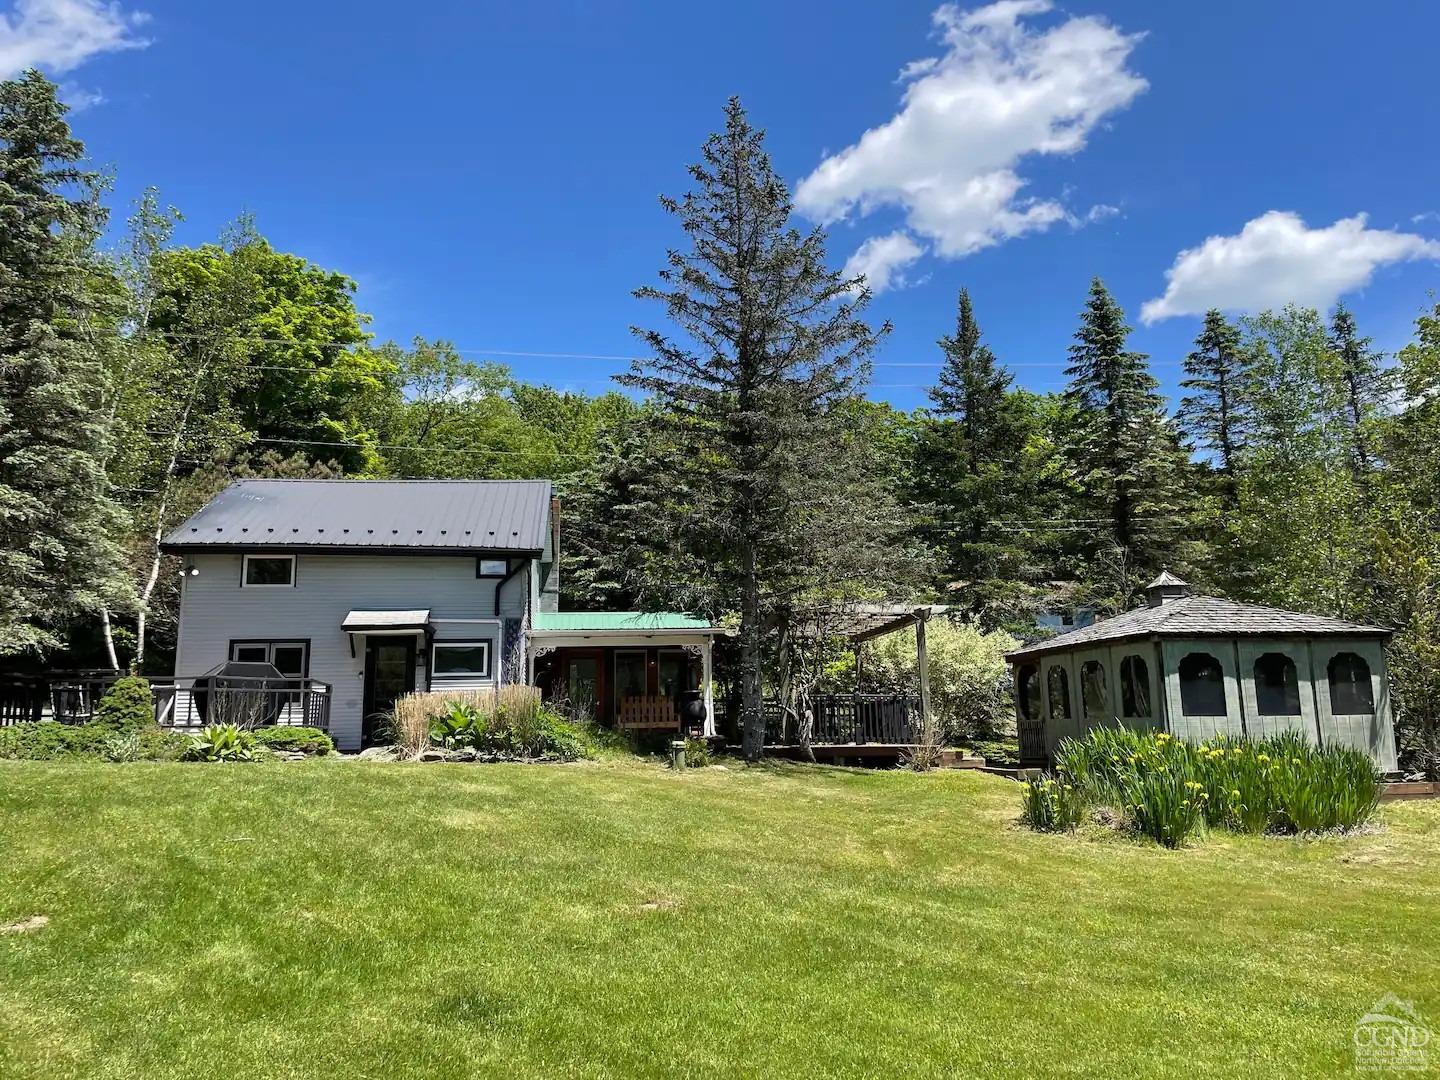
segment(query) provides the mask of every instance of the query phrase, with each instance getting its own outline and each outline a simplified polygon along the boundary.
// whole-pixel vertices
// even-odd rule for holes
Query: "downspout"
[[[527,564],[529,560],[521,560],[516,562],[512,568],[508,569],[506,574],[498,580],[494,590],[493,617],[500,618],[500,604],[503,587],[519,573]]]

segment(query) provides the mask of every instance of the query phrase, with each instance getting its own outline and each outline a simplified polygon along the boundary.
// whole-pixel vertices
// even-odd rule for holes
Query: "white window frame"
[[[291,588],[295,587],[297,576],[296,556],[292,554],[283,554],[247,553],[242,556],[241,588]],[[286,583],[248,583],[248,568],[252,559],[277,560],[287,560],[290,565],[290,580]]]
[[[436,641],[432,643],[430,662],[431,679],[457,679],[470,678],[489,679],[493,677],[493,642],[487,639],[465,640]],[[439,651],[448,648],[474,648],[479,647],[484,648],[484,670],[480,672],[439,672],[436,662]]]
[[[309,639],[232,639],[229,644],[228,659],[232,662],[244,662],[237,660],[235,654],[238,649],[249,648],[263,648],[267,651],[264,663],[274,664],[274,652],[277,647],[299,647],[303,653],[303,669],[298,678],[307,679],[309,675],[311,652]],[[290,679],[298,676],[285,676]]]

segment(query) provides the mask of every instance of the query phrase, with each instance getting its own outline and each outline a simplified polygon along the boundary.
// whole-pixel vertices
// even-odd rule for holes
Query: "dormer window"
[[[253,555],[247,554],[243,556],[242,575],[242,587],[292,587],[295,582],[295,555]]]

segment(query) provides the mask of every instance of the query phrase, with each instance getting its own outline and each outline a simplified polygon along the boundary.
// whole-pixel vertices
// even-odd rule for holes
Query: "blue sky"
[[[873,394],[908,409],[936,369],[935,338],[951,329],[956,289],[969,286],[989,341],[1024,386],[1055,389],[1090,276],[1103,275],[1131,316],[1134,347],[1151,354],[1167,387],[1209,303],[1243,311],[1290,297],[1324,305],[1341,295],[1382,347],[1399,347],[1440,279],[1440,147],[1433,135],[1440,99],[1432,49],[1440,34],[1440,6],[1392,0],[1164,4],[1119,0],[1051,6],[1040,0],[940,8],[936,3],[734,2],[723,7],[607,3],[255,2],[242,6],[158,0],[0,0],[0,75],[36,62],[85,105],[72,120],[95,160],[115,169],[117,213],[149,183],[187,215],[178,239],[200,243],[245,209],[276,245],[352,275],[380,337],[442,336],[469,350],[627,355],[637,351],[627,326],[663,317],[629,293],[651,279],[678,235],[655,196],[685,189],[684,171],[732,92],[741,95],[809,219],[829,222],[831,259],[889,281],[871,311],[895,326],[879,358]],[[504,357],[528,379],[596,391],[619,365],[607,360]]]

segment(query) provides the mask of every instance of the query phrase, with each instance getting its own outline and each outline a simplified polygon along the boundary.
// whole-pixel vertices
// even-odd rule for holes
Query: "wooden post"
[[[706,736],[714,736],[717,732],[717,727],[714,706],[713,683],[713,637],[707,637],[702,646],[702,682],[704,706],[706,714],[705,729]]]
[[[928,609],[921,609],[916,611],[915,631],[920,692],[920,705],[922,732],[928,731],[930,726],[930,694],[926,626],[929,615]]]

